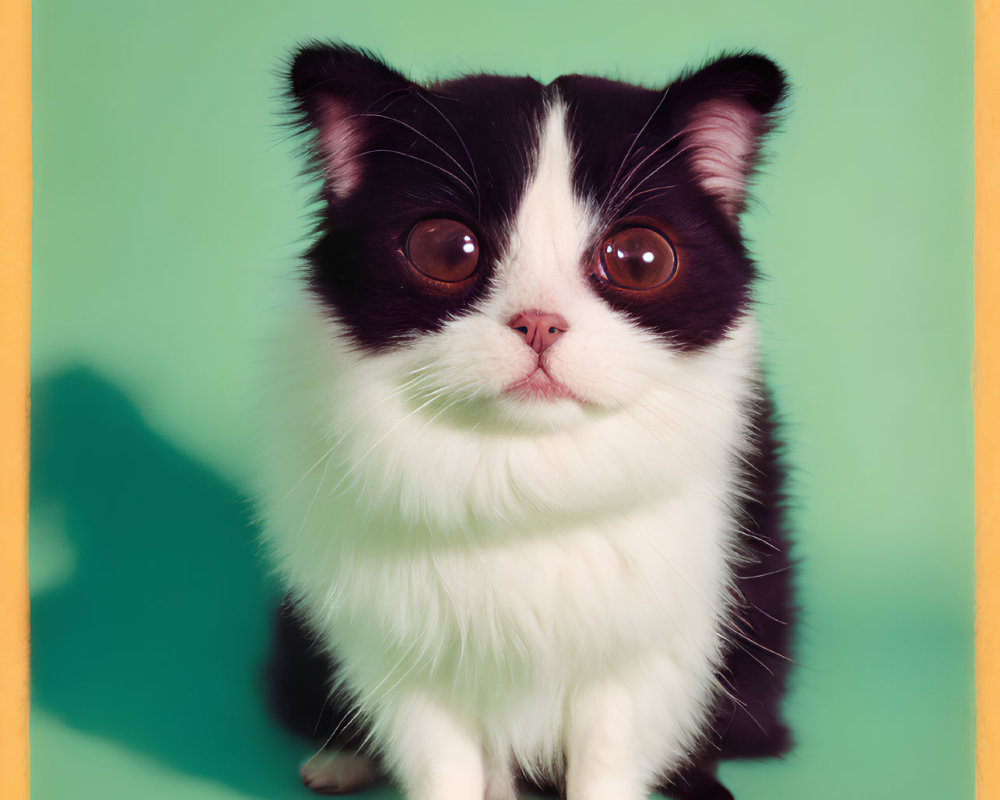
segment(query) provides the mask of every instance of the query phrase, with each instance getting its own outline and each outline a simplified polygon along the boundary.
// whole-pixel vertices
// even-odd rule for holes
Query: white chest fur
[[[273,438],[268,541],[280,569],[317,631],[342,662],[342,678],[362,702],[376,737],[388,738],[401,702],[416,694],[446,706],[490,750],[544,775],[558,774],[574,702],[611,675],[627,683],[630,702],[649,710],[643,738],[649,764],[661,769],[683,758],[698,734],[712,695],[728,607],[734,531],[729,506],[736,491],[742,432],[741,405],[751,390],[753,330],[749,321],[696,362],[682,365],[688,379],[674,390],[659,388],[620,409],[599,413],[568,430],[517,436],[502,432],[454,430],[446,413],[429,424],[426,411],[413,415],[411,402],[383,382],[396,372],[391,357],[330,369],[355,357],[337,345],[319,311],[299,316],[284,363],[298,377],[294,403],[279,403],[281,433]]]

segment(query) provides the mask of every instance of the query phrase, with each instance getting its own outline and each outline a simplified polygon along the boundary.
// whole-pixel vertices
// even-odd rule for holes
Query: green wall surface
[[[420,3],[35,0],[34,14],[34,230],[31,569],[33,612],[32,778],[35,798],[306,798],[295,773],[307,747],[277,728],[262,708],[259,685],[276,590],[256,547],[249,488],[259,449],[254,437],[257,372],[296,258],[306,244],[310,192],[281,121],[281,64],[293,45],[309,37],[332,37],[373,49],[418,79],[483,69],[551,79],[565,72],[589,72],[656,85],[726,49],[757,48],[785,66],[795,87],[787,119],[775,137],[744,226],[766,277],[759,292],[767,364],[789,441],[802,615],[794,685],[787,707],[799,745],[784,761],[726,764],[721,774],[738,798],[967,798],[973,795],[972,245],[972,4],[950,0],[815,3],[733,0],[473,4],[430,0]]]

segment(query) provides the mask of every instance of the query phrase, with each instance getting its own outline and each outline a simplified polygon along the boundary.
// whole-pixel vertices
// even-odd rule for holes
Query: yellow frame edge
[[[978,800],[994,800],[1000,796],[1000,541],[997,537],[1000,520],[1000,401],[1000,259],[1000,133],[998,129],[998,100],[1000,89],[1000,5],[997,0],[976,0],[975,57],[975,156],[976,168],[975,217],[975,356],[974,367],[976,535],[976,673],[977,729],[976,780]]]
[[[0,107],[10,112],[0,130],[0,257],[0,427],[5,452],[0,467],[0,686],[0,798],[29,799],[28,666],[27,508],[31,217],[31,0],[2,0],[0,6]],[[1000,6],[996,0],[975,0],[975,158],[976,162],[975,233],[975,344],[974,389],[976,437],[976,547],[977,583],[976,662],[977,726],[976,791],[978,800],[1000,799],[1000,544],[996,531],[1000,518],[1000,414],[989,412],[1000,408],[1000,266],[1000,138],[998,128],[998,99],[1000,95],[1000,48],[987,46],[1000,41]]]
[[[11,800],[29,798],[29,620],[27,566],[27,513],[31,216],[31,6],[29,0],[1,0],[0,5],[0,108],[5,109],[0,131],[0,329],[0,440],[3,444],[0,466],[0,797]]]

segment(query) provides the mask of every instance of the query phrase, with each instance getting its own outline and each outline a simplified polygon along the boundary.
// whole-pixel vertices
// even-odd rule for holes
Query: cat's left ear
[[[670,87],[670,103],[680,111],[685,147],[690,148],[691,163],[702,187],[718,200],[727,214],[735,218],[745,206],[748,180],[759,159],[762,142],[773,126],[787,90],[786,76],[771,60],[756,54],[746,54],[720,59]]]
[[[314,43],[303,47],[294,55],[288,74],[289,89],[296,123],[304,130],[312,130],[319,159],[323,164],[326,188],[334,198],[345,199],[362,183],[364,170],[363,157],[364,143],[370,135],[376,106],[400,92],[410,91],[415,85],[380,59],[367,51],[340,44]]]

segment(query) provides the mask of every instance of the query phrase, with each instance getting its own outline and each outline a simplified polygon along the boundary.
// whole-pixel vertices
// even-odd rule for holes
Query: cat
[[[639,800],[656,788],[680,798],[732,798],[715,774],[719,759],[781,755],[791,744],[780,706],[787,682],[793,603],[779,443],[761,370],[751,301],[755,270],[739,231],[747,185],[787,92],[783,71],[758,53],[729,54],[656,90],[595,77],[568,74],[544,85],[531,78],[480,74],[419,86],[366,50],[314,42],[296,52],[288,74],[294,122],[322,184],[316,237],[305,258],[300,305],[290,314],[272,380],[274,418],[261,503],[266,548],[287,591],[271,665],[272,702],[289,724],[325,745],[301,771],[304,782],[319,793],[351,792],[386,774],[410,800],[513,800],[522,782],[559,791],[569,800]]]

